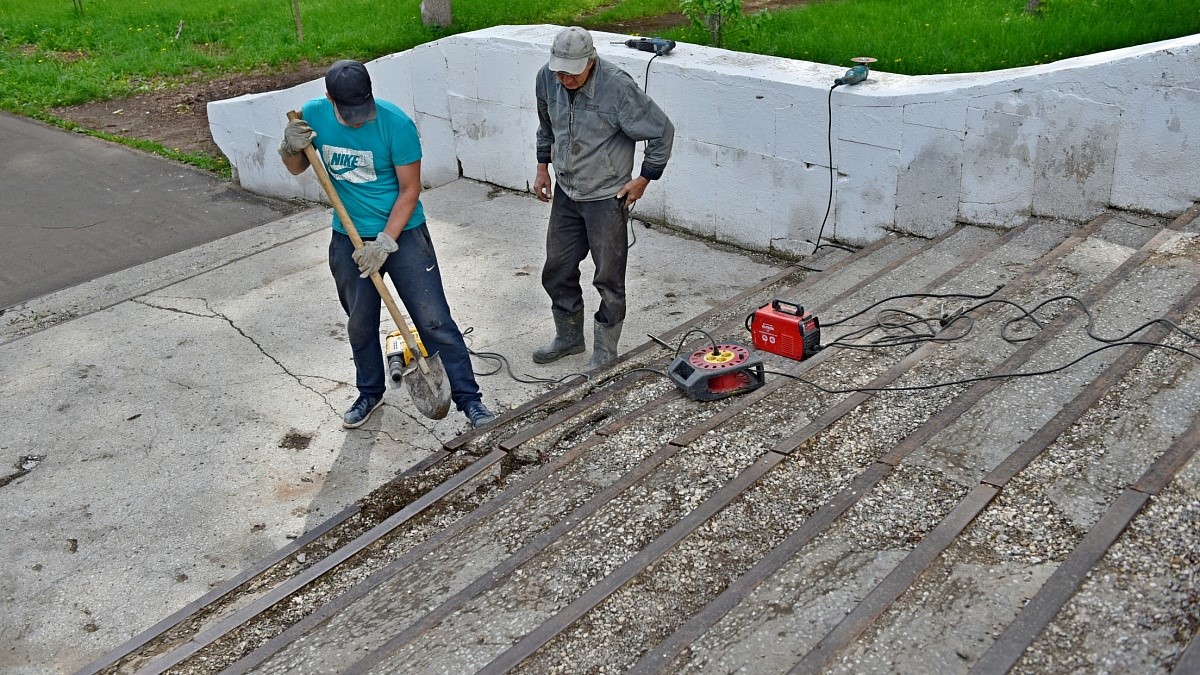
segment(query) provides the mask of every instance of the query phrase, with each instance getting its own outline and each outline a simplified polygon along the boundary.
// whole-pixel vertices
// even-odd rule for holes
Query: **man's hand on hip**
[[[635,202],[642,197],[650,181],[643,176],[638,176],[629,182],[620,190],[616,196],[618,200],[624,200],[626,208],[632,209]]]
[[[384,232],[380,232],[374,241],[366,242],[363,247],[354,251],[352,257],[360,270],[360,278],[366,278],[379,271],[389,254],[396,251],[398,247],[395,241]]]
[[[552,184],[548,169],[546,164],[538,164],[533,190],[536,198],[541,201],[546,202],[550,201],[552,194]]]

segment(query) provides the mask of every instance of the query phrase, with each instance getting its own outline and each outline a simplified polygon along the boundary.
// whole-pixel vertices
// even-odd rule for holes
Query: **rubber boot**
[[[622,330],[623,322],[610,327],[596,323],[594,327],[594,337],[593,352],[588,364],[589,369],[605,365],[615,360],[618,355],[618,343]]]
[[[532,358],[535,363],[543,364],[552,362],[569,355],[581,353],[585,350],[585,343],[583,333],[584,312],[582,310],[573,314],[556,310],[552,310],[556,333],[552,341],[546,345],[535,350]]]

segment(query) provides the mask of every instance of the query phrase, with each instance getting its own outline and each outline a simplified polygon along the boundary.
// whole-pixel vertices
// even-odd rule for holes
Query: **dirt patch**
[[[177,81],[152,83],[151,91],[126,98],[55,108],[49,112],[58,118],[74,122],[87,129],[123,137],[157,142],[170,149],[216,157],[222,156],[209,131],[207,104],[211,101],[228,99],[247,94],[280,90],[323,77],[326,65],[301,64],[284,71],[271,69],[215,76],[199,75]],[[687,19],[681,14],[671,14],[603,25],[584,22],[592,30],[638,35],[655,35],[664,29],[687,24]],[[803,4],[810,0],[745,0],[743,9],[747,13]]]
[[[85,128],[124,137],[157,142],[170,149],[219,157],[221,153],[210,135],[207,113],[207,102],[232,98],[243,95],[284,89],[322,77],[326,67],[303,65],[287,71],[263,71],[191,78],[183,81],[164,85],[149,92],[125,98],[57,108],[50,111],[54,116],[77,123]]]

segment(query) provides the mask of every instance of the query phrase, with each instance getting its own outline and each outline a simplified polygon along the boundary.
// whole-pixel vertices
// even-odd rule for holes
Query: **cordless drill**
[[[676,45],[675,41],[657,37],[653,38],[642,38],[629,39],[623,42],[615,42],[612,44],[623,44],[628,47],[656,54],[658,56],[664,56],[674,49]]]

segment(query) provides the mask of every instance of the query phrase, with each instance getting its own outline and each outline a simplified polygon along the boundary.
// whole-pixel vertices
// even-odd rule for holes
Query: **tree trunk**
[[[299,0],[293,0],[291,1],[293,17],[295,22],[297,39],[298,42],[303,42],[303,27],[300,8]]]
[[[423,24],[428,27],[431,26],[442,28],[449,26],[452,22],[452,13],[451,0],[422,0],[420,7],[421,15]]]

